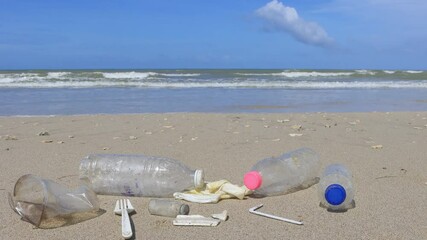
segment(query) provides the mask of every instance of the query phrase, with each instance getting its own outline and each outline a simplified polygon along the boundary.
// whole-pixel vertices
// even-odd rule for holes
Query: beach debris
[[[425,129],[422,127],[413,127],[415,129],[419,129],[417,130]]]
[[[403,168],[400,169],[403,174],[406,174],[407,172],[407,170]]]
[[[192,137],[191,140],[194,141],[198,139],[198,137]]]
[[[6,135],[4,138],[4,140],[17,140],[19,139],[15,136],[10,135]]]
[[[135,136],[129,136],[129,139],[132,140],[136,140],[138,138]]]
[[[39,132],[38,135],[39,136],[49,136],[50,135],[49,132],[45,131],[41,131],[43,132]]]
[[[279,138],[276,139],[271,140],[274,142],[276,142],[282,140]]]
[[[52,143],[54,141],[52,140],[43,140],[42,143]]]
[[[219,224],[221,220],[212,218],[213,217],[205,217],[201,215],[178,215],[173,221],[173,225],[178,226],[216,226]]]
[[[72,138],[76,137],[73,135],[69,135],[68,138],[72,139]]]
[[[228,217],[227,212],[227,210],[224,210],[222,213],[218,214],[212,214],[211,217],[217,219],[221,220],[222,221],[226,221]]]
[[[145,134],[150,135],[153,133],[150,131],[146,131]]]
[[[383,145],[374,145],[370,147],[373,149],[382,149],[383,147]]]
[[[103,147],[103,150],[109,150],[111,148],[107,147]]]
[[[302,125],[293,125],[291,128],[295,130],[302,131],[300,130],[304,130],[303,129]]]
[[[353,122],[347,122],[351,125],[356,125],[361,121],[351,121]]]
[[[263,206],[263,204],[260,204],[256,206],[249,209],[249,212],[257,215],[262,216],[273,219],[286,222],[295,224],[299,225],[303,225],[303,222],[293,220],[281,217],[257,211],[255,211]]]
[[[327,128],[331,128],[331,125],[327,124],[325,124],[324,127]]]
[[[288,119],[278,119],[277,122],[280,123],[290,122],[290,120]]]
[[[173,129],[173,126],[171,125],[167,125],[162,127],[165,128],[170,129],[168,128]]]
[[[294,137],[299,137],[304,135],[300,133],[299,133],[290,133],[289,136]]]
[[[60,144],[64,144],[66,142],[62,141],[59,141],[56,143]]]
[[[264,128],[269,128],[271,126],[267,125],[264,125]]]

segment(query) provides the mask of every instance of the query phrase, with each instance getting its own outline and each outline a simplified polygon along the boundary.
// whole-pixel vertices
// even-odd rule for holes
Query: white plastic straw
[[[249,209],[249,212],[258,215],[263,216],[265,217],[274,219],[286,222],[299,225],[303,225],[303,222],[301,222],[285,218],[276,216],[274,215],[269,214],[256,211],[258,209],[262,207],[263,205],[264,204],[260,204],[254,207]]]

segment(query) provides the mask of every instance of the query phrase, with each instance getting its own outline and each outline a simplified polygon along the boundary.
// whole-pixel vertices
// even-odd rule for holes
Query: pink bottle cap
[[[247,188],[251,190],[253,190],[257,189],[261,186],[262,182],[262,177],[260,173],[256,171],[252,171],[247,173],[246,173],[244,177],[244,183]]]

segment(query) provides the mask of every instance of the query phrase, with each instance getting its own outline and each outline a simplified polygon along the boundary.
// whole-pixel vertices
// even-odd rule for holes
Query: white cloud
[[[320,46],[324,47],[329,46],[333,43],[333,39],[329,37],[325,30],[318,24],[314,22],[310,22],[303,19],[299,16],[295,8],[290,7],[286,6],[282,3],[276,0],[273,0],[264,6],[260,8],[255,11],[256,16],[264,20],[266,29],[273,31],[277,31],[289,33],[292,36],[297,40],[303,43],[313,45]]]

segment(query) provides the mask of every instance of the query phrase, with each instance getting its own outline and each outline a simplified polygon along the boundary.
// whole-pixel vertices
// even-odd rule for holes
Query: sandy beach
[[[258,199],[250,198],[243,200],[224,200],[216,204],[201,204],[189,203],[191,214],[209,215],[227,210],[230,218],[216,227],[174,227],[170,218],[151,216],[147,209],[149,198],[130,198],[137,212],[131,216],[135,231],[135,239],[394,239],[427,239],[427,112],[380,112],[374,113],[240,114],[222,114],[190,113],[122,115],[94,115],[39,117],[0,117],[1,180],[0,185],[1,202],[0,239],[121,239],[120,218],[112,212],[118,196],[98,196],[101,206],[106,212],[99,217],[70,226],[48,230],[36,229],[11,210],[7,201],[7,193],[11,192],[16,181],[21,176],[29,173],[53,180],[72,188],[78,186],[78,169],[80,160],[90,153],[107,153],[142,154],[170,157],[181,161],[193,168],[205,169],[207,181],[227,179],[236,184],[243,185],[243,176],[258,160],[303,147],[310,147],[319,154],[322,166],[337,162],[345,164],[353,173],[356,207],[344,213],[331,213],[319,207],[316,186],[288,195]],[[248,209],[260,203],[265,204],[261,211],[305,222],[302,227],[250,214]]]

